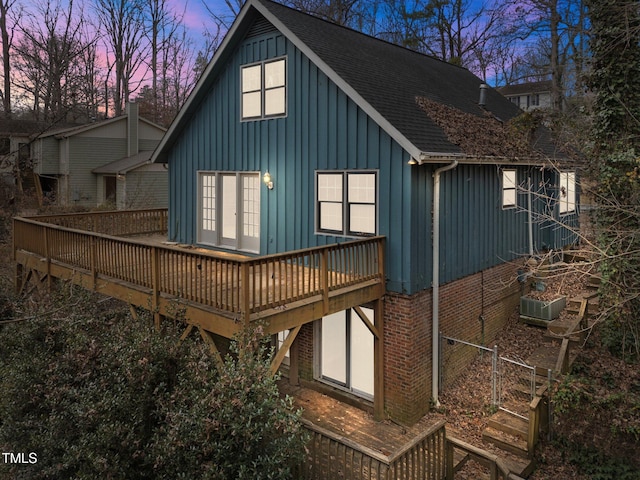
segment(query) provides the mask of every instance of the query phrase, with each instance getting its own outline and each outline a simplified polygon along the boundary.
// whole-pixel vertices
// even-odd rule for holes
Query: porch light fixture
[[[270,190],[272,190],[274,186],[271,175],[270,174],[267,170],[263,176],[263,182],[267,187]]]
[[[418,164],[417,160],[414,158],[412,156],[408,162],[407,161],[408,165],[409,165],[413,166]]]

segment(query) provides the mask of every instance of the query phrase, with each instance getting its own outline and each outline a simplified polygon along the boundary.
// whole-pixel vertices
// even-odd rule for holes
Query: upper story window
[[[504,169],[506,170],[502,170],[502,208],[513,208],[517,206],[517,193],[516,189],[517,185],[517,170],[508,170]]]
[[[245,66],[241,70],[241,86],[242,98],[241,102],[242,120],[255,120],[286,115],[286,58],[278,59]]]
[[[559,210],[560,214],[570,213],[575,211],[576,195],[576,181],[575,172],[560,172],[559,177],[559,194],[558,198],[559,204]]]
[[[377,234],[377,172],[362,171],[337,171],[335,172],[317,172],[316,177],[316,227],[319,232],[339,235],[360,236]]]

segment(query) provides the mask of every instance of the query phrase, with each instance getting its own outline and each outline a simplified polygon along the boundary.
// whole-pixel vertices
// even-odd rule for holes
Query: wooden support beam
[[[275,374],[279,368],[288,351],[299,332],[302,327],[299,325],[290,331],[277,353],[272,361],[270,369],[271,374]]]
[[[208,346],[213,357],[216,365],[219,371],[222,371],[223,365],[224,367],[224,362],[220,353],[210,332],[207,331],[202,328],[199,328],[200,335]]]
[[[289,356],[290,360],[289,371],[289,385],[299,386],[299,341],[294,341],[291,346],[289,350],[290,355]]]
[[[357,307],[353,307],[354,310],[368,329],[375,337],[379,338],[380,336],[379,332],[375,325],[368,319],[366,315],[362,310],[360,306],[355,306]]]
[[[191,324],[190,323],[182,334],[179,341],[181,342],[185,340],[194,328],[194,325]]]

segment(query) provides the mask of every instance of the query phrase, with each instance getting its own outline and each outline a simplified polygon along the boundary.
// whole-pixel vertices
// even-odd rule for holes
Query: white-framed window
[[[320,321],[316,322],[317,338],[320,344],[316,350],[316,378],[340,387],[365,398],[372,399],[374,395],[374,336],[360,317],[354,308],[324,316]],[[361,307],[360,310],[372,324],[375,324],[374,313],[372,309]]]
[[[241,114],[242,120],[254,120],[282,116],[286,115],[286,58],[280,58],[275,60],[266,61],[241,67]]]
[[[502,169],[502,206],[504,209],[511,208],[515,208],[517,205],[517,171],[509,169]]]
[[[198,172],[198,236],[197,241],[202,244],[259,253],[260,243],[260,172]]]
[[[576,179],[575,172],[559,172],[559,189],[558,194],[559,210],[560,214],[567,214],[575,211],[576,195]]]
[[[377,231],[377,173],[372,171],[330,171],[328,172],[316,172],[316,228],[318,232],[352,236],[376,235]]]

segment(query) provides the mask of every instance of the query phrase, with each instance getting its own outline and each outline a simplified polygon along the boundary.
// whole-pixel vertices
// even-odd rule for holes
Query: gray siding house
[[[138,116],[138,105],[129,102],[126,115],[78,127],[51,131],[37,137],[32,144],[32,154],[35,162],[34,171],[39,177],[44,191],[60,206],[93,207],[103,206],[121,209],[126,208],[167,207],[168,187],[166,165],[150,163],[151,154],[165,132],[164,128]]]
[[[496,89],[512,102],[524,111],[529,111],[538,109],[551,108],[551,81],[528,82],[517,84],[504,86]]]
[[[378,235],[386,237],[386,291],[382,310],[366,305],[345,305],[344,311],[318,318],[302,326],[293,344],[301,383],[367,407],[371,401],[383,402],[385,414],[402,422],[415,423],[438,397],[438,331],[468,341],[490,341],[517,306],[520,290],[516,274],[528,257],[549,249],[561,249],[577,240],[570,227],[576,226],[579,201],[575,173],[542,126],[518,127],[519,108],[467,70],[327,22],[267,0],[248,0],[189,98],[153,154],[152,161],[169,164],[169,240],[249,256],[277,253]],[[372,331],[380,326],[384,349],[383,363],[374,363]],[[384,388],[372,387],[379,374]],[[384,398],[372,398],[381,391]]]

